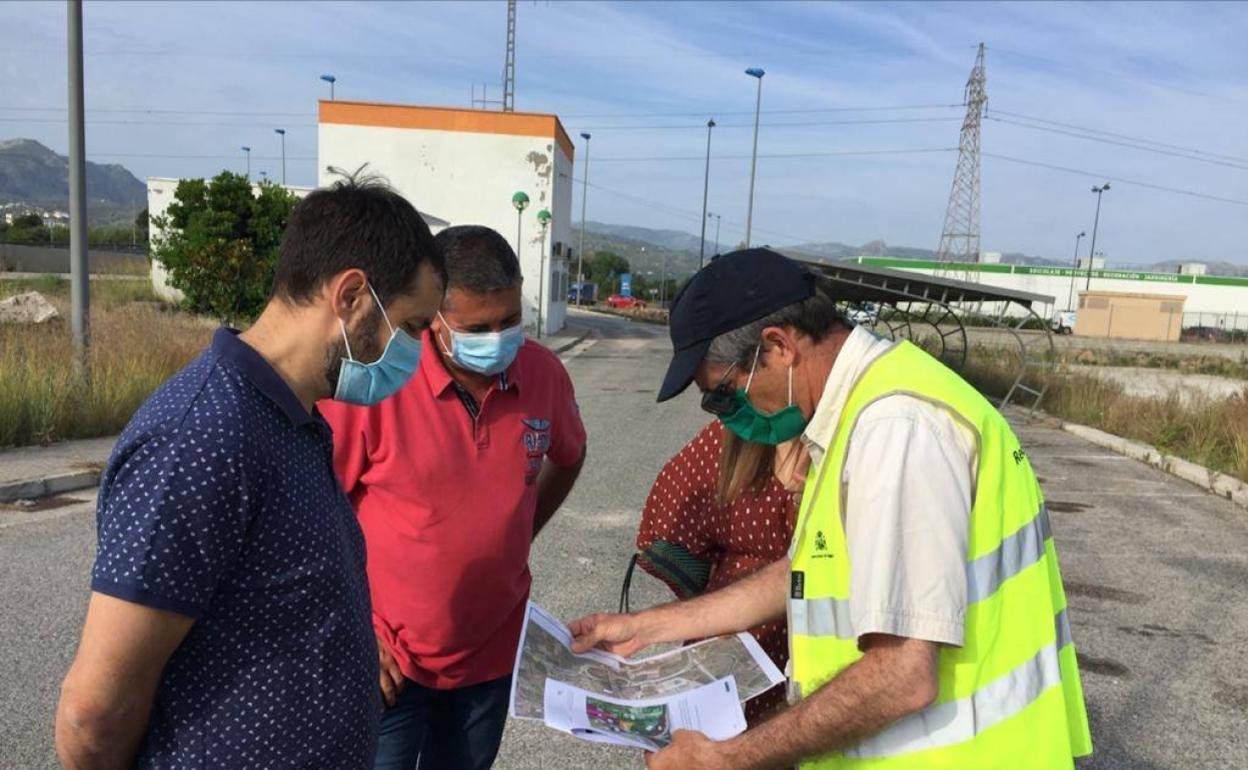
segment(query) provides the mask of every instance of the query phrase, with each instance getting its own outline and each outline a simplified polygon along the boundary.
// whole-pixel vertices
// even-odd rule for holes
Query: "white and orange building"
[[[483,224],[502,233],[519,253],[524,279],[525,325],[536,326],[540,302],[543,334],[553,332],[564,326],[568,287],[574,146],[556,115],[342,101],[320,101],[318,131],[318,185],[332,183],[335,168],[351,172],[367,164],[368,170],[381,175],[423,213],[428,211],[454,225]],[[525,192],[531,203],[519,214],[511,202],[516,192]],[[537,215],[544,208],[552,215],[549,227],[544,229]]]

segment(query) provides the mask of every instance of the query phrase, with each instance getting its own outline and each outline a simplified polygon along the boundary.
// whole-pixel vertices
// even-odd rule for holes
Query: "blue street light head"
[[[580,133],[581,138],[586,139],[584,140],[588,141],[591,139],[591,134],[589,133],[584,132]]]
[[[329,74],[321,74],[320,79],[328,83],[332,84],[336,82],[336,76]]]
[[[278,134],[283,136],[287,133],[285,129],[278,128],[273,130]]]
[[[242,151],[250,153],[251,149],[251,148],[247,146],[242,146],[241,149]]]
[[[761,79],[764,75],[765,71],[761,68],[754,67],[756,68],[750,68],[745,70],[745,74]]]

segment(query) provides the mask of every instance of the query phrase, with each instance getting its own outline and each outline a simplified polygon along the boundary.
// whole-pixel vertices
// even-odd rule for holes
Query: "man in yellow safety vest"
[[[806,466],[803,497],[789,557],[715,593],[629,615],[591,615],[570,624],[578,651],[597,646],[627,656],[653,643],[703,637],[743,630],[787,612],[791,644],[790,708],[736,738],[718,743],[688,731],[647,760],[653,770],[804,768],[1056,770],[1091,752],[1091,741],[1057,559],[1040,488],[1024,450],[1001,414],[961,378],[910,342],[894,343],[852,326],[837,309],[834,291],[799,264],[765,248],[725,254],[698,273],[676,299],[670,318],[674,355],[658,397],[663,402],[697,382],[704,407],[743,440],[777,445],[798,438]]]

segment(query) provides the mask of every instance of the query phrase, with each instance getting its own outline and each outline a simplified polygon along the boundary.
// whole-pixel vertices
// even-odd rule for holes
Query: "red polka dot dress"
[[[771,477],[758,491],[748,490],[727,506],[717,505],[716,492],[723,428],[717,420],[708,425],[664,466],[653,486],[643,510],[637,540],[640,567],[667,584],[676,596],[682,598],[721,588],[785,556],[796,517],[795,498]],[[749,630],[776,664],[783,669],[788,659],[786,624],[781,618]],[[746,714],[752,724],[783,702],[783,687],[777,687],[747,703]]]

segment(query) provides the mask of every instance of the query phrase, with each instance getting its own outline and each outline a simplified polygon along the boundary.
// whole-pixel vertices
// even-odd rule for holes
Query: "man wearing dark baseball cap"
[[[789,556],[719,591],[633,614],[594,614],[571,623],[575,650],[601,649],[628,656],[651,644],[739,632],[787,613],[791,653],[790,708],[736,738],[716,743],[695,732],[676,732],[670,746],[647,759],[650,770],[730,768],[921,768],[1052,770],[1073,768],[1073,758],[1091,753],[1091,742],[1058,564],[1040,487],[1016,436],[997,410],[960,377],[910,342],[893,343],[849,323],[838,309],[834,282],[816,277],[804,266],[766,248],[733,252],[712,262],[693,277],[674,302],[670,324],[674,353],[657,399],[666,402],[696,382],[703,407],[742,440],[773,445],[799,439],[811,459]]]

